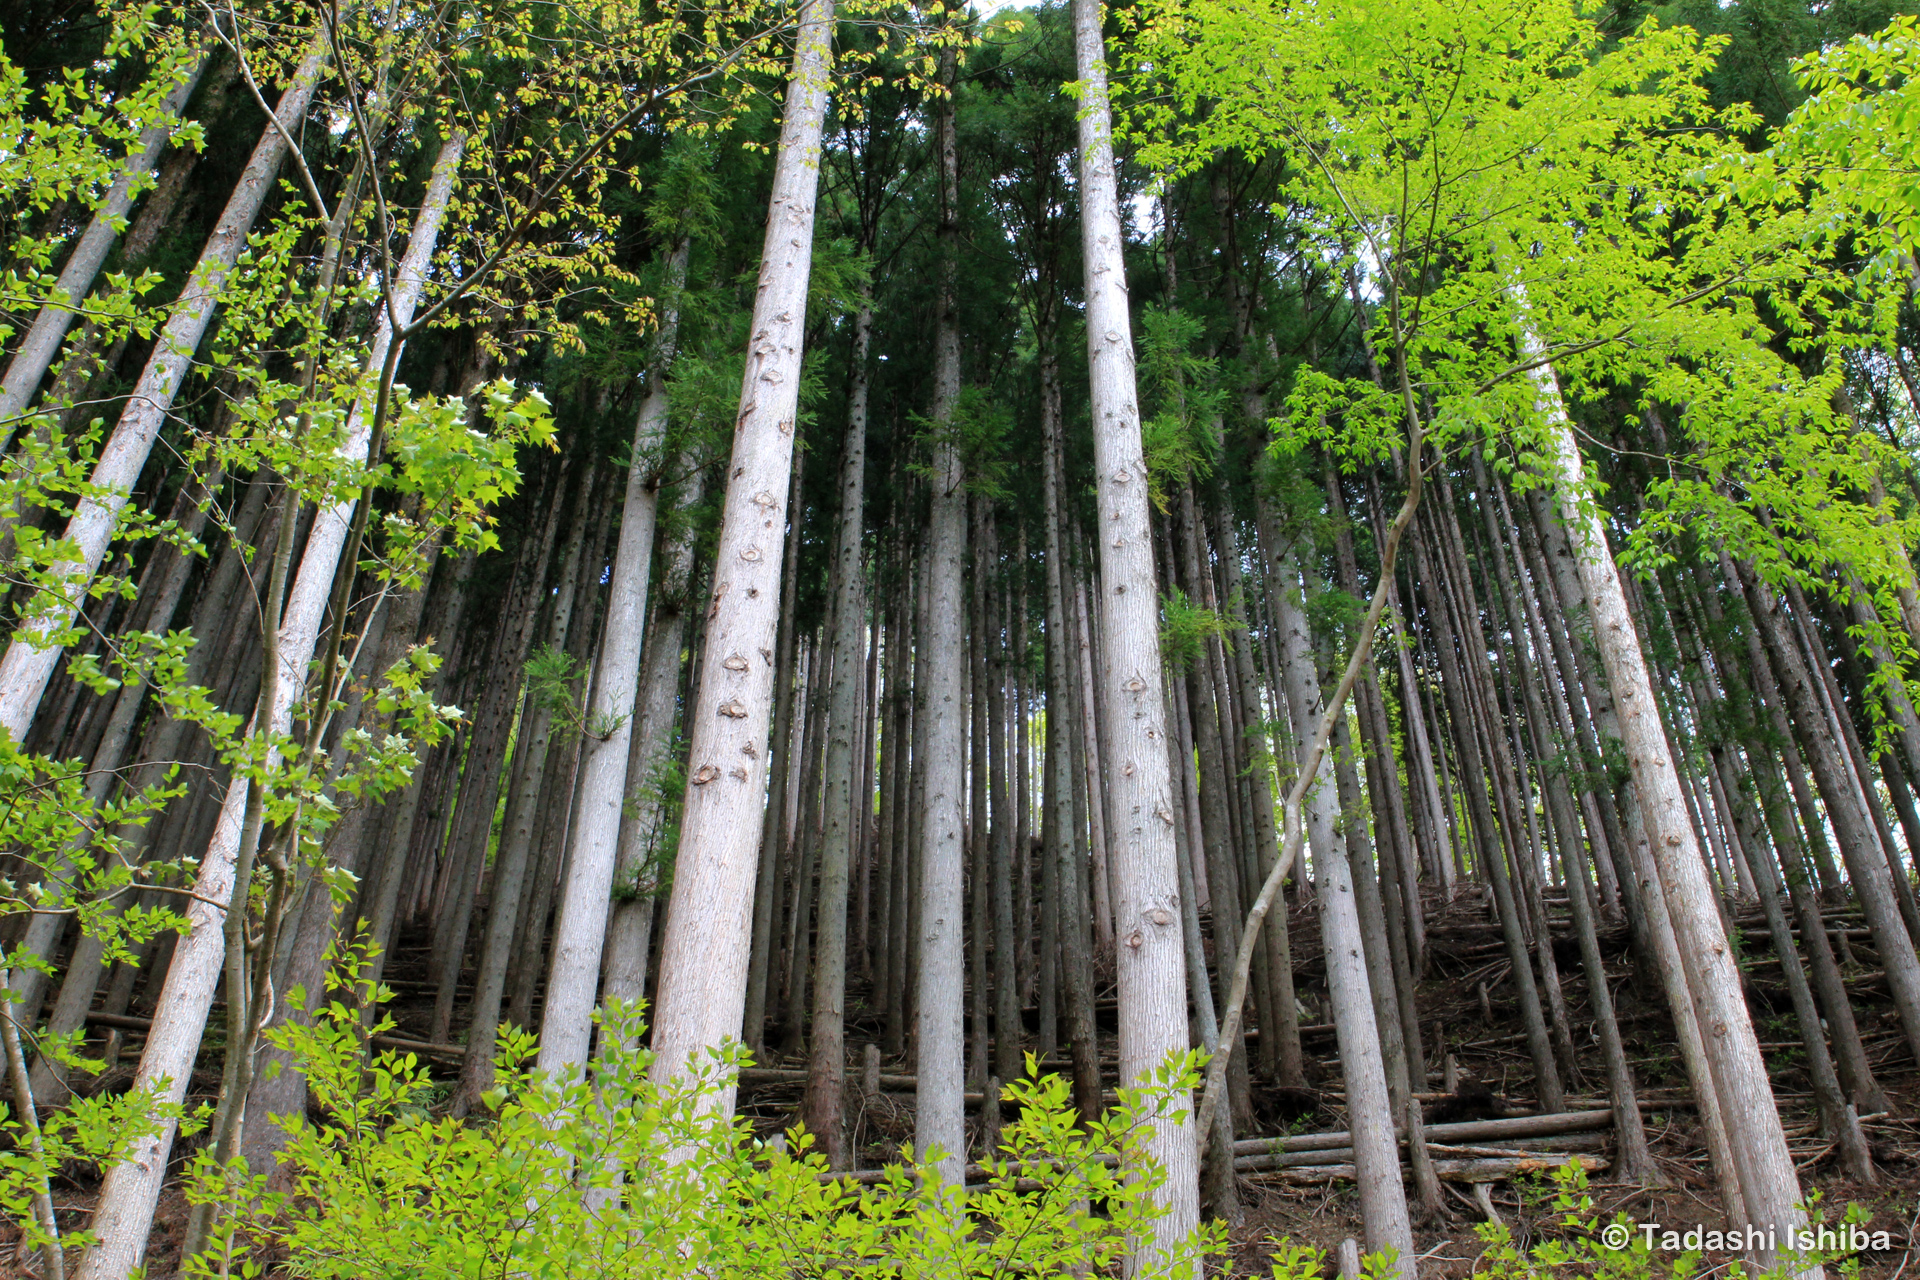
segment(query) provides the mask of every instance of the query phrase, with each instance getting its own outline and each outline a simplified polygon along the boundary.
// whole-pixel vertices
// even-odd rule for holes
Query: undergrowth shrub
[[[1080,1125],[1064,1079],[1036,1074],[1005,1089],[1020,1111],[963,1199],[941,1184],[927,1152],[915,1166],[892,1166],[876,1186],[834,1178],[804,1132],[785,1150],[754,1141],[746,1121],[724,1119],[714,1105],[723,1081],[745,1060],[738,1049],[710,1057],[690,1082],[654,1083],[635,1008],[604,1010],[592,1084],[551,1079],[533,1068],[534,1037],[507,1027],[498,1036],[498,1083],[480,1120],[431,1115],[432,1081],[413,1054],[385,1052],[368,1061],[357,1004],[387,995],[364,982],[364,957],[356,956],[330,981],[331,999],[311,1003],[312,1025],[290,1023],[268,1034],[306,1071],[320,1118],[272,1117],[289,1134],[284,1185],[203,1159],[192,1172],[191,1197],[225,1203],[228,1211],[213,1249],[189,1265],[191,1275],[291,1275],[358,1280],[701,1278],[744,1280],[778,1277],[1038,1277],[1106,1274],[1161,1212],[1151,1198],[1165,1176],[1141,1156],[1142,1129],[1195,1083],[1197,1058],[1175,1059],[1095,1125]],[[1206,1228],[1139,1276],[1198,1275],[1201,1256],[1225,1243],[1219,1228]]]

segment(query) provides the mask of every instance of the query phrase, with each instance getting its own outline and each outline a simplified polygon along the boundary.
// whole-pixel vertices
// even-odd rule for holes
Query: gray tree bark
[[[185,377],[253,223],[274,186],[274,177],[286,153],[285,133],[298,129],[326,64],[326,42],[316,38],[294,72],[276,110],[278,124],[265,128],[169,319],[156,338],[150,360],[130,394],[127,407],[101,451],[90,478],[93,493],[78,503],[63,535],[77,546],[78,559],[59,568],[70,582],[60,599],[24,620],[0,662],[0,727],[22,742],[62,648],[38,642],[69,624],[111,545],[121,514]]]
[[[699,687],[689,704],[690,772],[676,872],[661,954],[653,1045],[655,1079],[672,1080],[698,1068],[694,1057],[740,1037],[749,955],[758,826],[753,820],[762,806],[779,600],[779,557],[792,455],[833,18],[833,0],[808,0],[802,15],[788,90],[718,547]],[[735,1090],[729,1081],[715,1104],[731,1115]]]
[[[1082,84],[1079,157],[1088,352],[1090,368],[1102,594],[1100,691],[1112,737],[1113,825],[1108,861],[1114,882],[1119,1000],[1119,1068],[1122,1085],[1134,1086],[1186,1045],[1187,994],[1164,708],[1161,698],[1158,605],[1131,336],[1099,0],[1074,0],[1073,19],[1076,65]],[[1178,1099],[1145,1139],[1144,1153],[1168,1175],[1159,1199],[1168,1212],[1155,1222],[1151,1248],[1168,1249],[1185,1236],[1198,1220],[1197,1150],[1187,1123],[1190,1101]],[[1152,1254],[1143,1241],[1135,1265]]]
[[[856,791],[856,779],[863,777],[855,747],[862,737],[860,685],[844,675],[832,686],[825,771],[826,801],[820,875],[820,906],[805,1113],[808,1129],[822,1145],[833,1169],[850,1167],[841,1104],[844,1093],[848,876],[853,846],[865,829],[866,794]],[[845,674],[856,669],[866,651],[867,616],[863,558],[866,446],[869,377],[867,366],[872,320],[871,306],[863,306],[855,317],[847,426],[844,433],[839,482],[840,513],[833,579],[835,588],[833,650],[834,669]]]
[[[1806,1223],[1798,1182],[1732,956],[1681,795],[1673,755],[1657,713],[1647,666],[1585,477],[1584,466],[1550,366],[1543,361],[1531,373],[1537,404],[1546,417],[1559,514],[1573,541],[1578,574],[1592,613],[1595,637],[1619,715],[1623,743],[1690,995],[1706,1033],[1702,1038],[1727,1125],[1747,1223],[1772,1230],[1780,1241]],[[1538,359],[1544,352],[1530,329],[1523,328],[1523,354]]]

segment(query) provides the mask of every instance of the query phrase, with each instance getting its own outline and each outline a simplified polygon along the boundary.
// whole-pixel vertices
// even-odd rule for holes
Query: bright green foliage
[[[1162,594],[1160,643],[1163,659],[1171,671],[1184,673],[1200,660],[1209,640],[1227,636],[1232,625],[1216,610],[1199,605],[1177,586]]]
[[[1136,357],[1141,391],[1157,409],[1142,421],[1142,443],[1148,470],[1150,499],[1163,514],[1168,510],[1172,490],[1185,485],[1192,477],[1210,475],[1221,451],[1217,425],[1221,401],[1217,360],[1193,353],[1203,335],[1203,325],[1195,316],[1152,306],[1143,311]]]
[[[1881,31],[1802,60],[1795,68],[1801,84],[1812,96],[1790,116],[1773,151],[1778,160],[1802,163],[1828,200],[1823,209],[1828,234],[1836,238],[1857,237],[1868,247],[1875,271],[1895,277],[1896,286],[1917,274],[1914,255],[1920,244],[1920,19],[1903,14]]]
[[[129,151],[138,152],[144,131],[169,119],[164,100],[193,67],[197,51],[159,23],[160,6],[148,5],[105,10],[112,25],[100,59],[86,67],[67,67],[34,99],[27,86],[27,74],[0,50],[0,216],[17,229],[20,222],[65,200],[93,210],[102,207]],[[62,239],[13,234],[7,243],[8,259],[0,275],[0,343],[9,342],[44,304],[79,306],[82,300],[66,298],[54,287]],[[151,333],[154,315],[140,312],[136,302],[159,281],[148,272],[137,279],[114,278],[88,305],[87,317],[111,331]],[[128,63],[147,66],[149,75],[127,87],[116,83],[118,72]],[[175,146],[197,147],[202,139],[199,125],[186,125],[174,133]],[[133,189],[136,194],[153,182],[149,173]],[[0,424],[0,429],[15,430],[19,424]]]
[[[938,445],[950,445],[959,453],[965,477],[964,491],[996,500],[1010,495],[1007,485],[1009,465],[1005,445],[1012,431],[1012,416],[1006,406],[996,401],[986,387],[966,386],[957,397],[948,422],[943,426],[918,415],[913,416],[914,438],[922,459],[933,455]],[[910,473],[931,478],[935,472],[931,464],[923,460],[908,463]]]
[[[450,531],[457,544],[485,550],[498,546],[488,508],[516,492],[520,476],[515,460],[522,446],[553,447],[554,428],[547,402],[538,389],[519,394],[511,382],[501,378],[476,391],[474,398],[482,402],[494,431],[484,434],[467,426],[465,400],[453,397],[423,397],[417,400],[397,389],[389,442],[392,459],[384,476],[385,486],[419,498],[423,509],[412,523],[415,544],[425,540],[421,533],[438,525]],[[389,519],[389,555],[405,565],[409,541]]]
[[[665,897],[670,891],[687,783],[685,735],[677,732],[672,743],[655,761],[644,776],[631,785],[622,812],[631,818],[650,812],[657,816],[643,829],[642,853],[630,876],[615,883],[612,890],[615,900],[645,900]]]
[[[1172,1063],[1096,1125],[1080,1125],[1064,1079],[1048,1077],[1011,1083],[1005,1097],[1021,1109],[957,1223],[931,1165],[897,1166],[875,1187],[825,1177],[826,1163],[798,1133],[794,1154],[764,1147],[710,1105],[722,1079],[744,1061],[736,1049],[715,1057],[692,1082],[654,1084],[634,1009],[607,1011],[595,1084],[556,1086],[531,1070],[533,1037],[508,1027],[499,1038],[498,1086],[485,1099],[491,1118],[472,1124],[428,1113],[433,1085],[413,1055],[379,1054],[368,1068],[356,1001],[337,998],[317,1008],[311,1027],[291,1023],[267,1034],[299,1060],[325,1121],[276,1117],[289,1133],[290,1193],[268,1190],[264,1180],[239,1179],[244,1201],[214,1249],[193,1264],[195,1274],[257,1274],[268,1249],[295,1275],[353,1280],[394,1274],[433,1280],[511,1275],[558,1278],[699,1276],[727,1280],[843,1275],[882,1277],[1041,1277],[1101,1273],[1153,1219],[1152,1191],[1162,1177],[1138,1158],[1140,1127],[1192,1084],[1193,1063]],[[363,981],[364,953],[329,980],[337,997],[382,998]],[[236,1182],[203,1160],[195,1171],[195,1195],[231,1196]],[[1148,1275],[1170,1274],[1219,1240],[1204,1234]]]
[[[1866,500],[1884,453],[1835,408],[1851,350],[1874,342],[1870,309],[1822,252],[1813,215],[1778,185],[1740,179],[1750,158],[1739,142],[1756,123],[1745,108],[1714,109],[1703,86],[1717,44],[1649,21],[1624,38],[1607,29],[1605,8],[1588,0],[1293,4],[1160,0],[1142,13],[1140,58],[1154,69],[1132,112],[1132,129],[1156,169],[1191,173],[1226,149],[1286,159],[1283,197],[1336,276],[1353,269],[1376,298],[1370,336],[1383,380],[1321,372],[1299,378],[1276,425],[1284,445],[1319,439],[1348,465],[1371,460],[1418,422],[1442,448],[1475,448],[1523,480],[1539,473],[1543,404],[1527,372],[1549,362],[1577,425],[1588,412],[1660,414],[1675,461],[1646,487],[1648,510],[1622,550],[1629,565],[1648,570],[1720,540],[1774,580],[1820,581],[1837,564],[1850,564],[1873,590],[1912,581],[1904,550],[1914,531]]]
[[[40,1119],[38,1157],[27,1137],[26,1127],[10,1105],[0,1102],[0,1218],[23,1232],[17,1247],[36,1250],[49,1242],[44,1228],[31,1208],[32,1197],[69,1162],[87,1162],[105,1166],[123,1159],[132,1146],[170,1120],[179,1122],[182,1134],[194,1134],[204,1124],[204,1108],[190,1110],[176,1105],[156,1106],[149,1092],[108,1093],[72,1100],[64,1107]],[[90,1244],[93,1236],[87,1231],[63,1231],[60,1241],[69,1249]]]
[[[1651,1244],[1641,1225],[1619,1211],[1603,1223],[1595,1211],[1585,1171],[1572,1160],[1553,1171],[1550,1204],[1552,1229],[1535,1233],[1530,1241],[1515,1242],[1505,1222],[1482,1222],[1474,1228],[1486,1248],[1475,1270],[1493,1280],[1540,1280],[1569,1275],[1589,1276],[1596,1280],[1704,1280],[1720,1273],[1737,1277],[1748,1275],[1742,1262],[1711,1264],[1700,1250],[1664,1260]],[[1834,1250],[1812,1249],[1795,1254],[1783,1244],[1778,1265],[1758,1274],[1757,1280],[1787,1280],[1809,1266],[1825,1266],[1846,1277],[1859,1274],[1859,1259]],[[1817,1231],[1823,1220],[1816,1191],[1807,1207],[1810,1227]],[[1869,1217],[1858,1205],[1850,1205],[1841,1220],[1845,1224],[1862,1223]]]

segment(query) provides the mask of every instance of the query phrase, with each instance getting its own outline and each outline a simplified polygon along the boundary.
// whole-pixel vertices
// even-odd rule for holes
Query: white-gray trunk
[[[674,883],[663,940],[652,1045],[656,1079],[674,1079],[688,1073],[695,1055],[739,1038],[743,1014],[774,675],[782,556],[791,470],[834,11],[833,0],[807,0],[789,82],[716,559],[700,677],[686,714],[690,727],[689,776]],[[735,1091],[729,1083],[715,1103],[730,1115]]]
[[[965,756],[968,723],[963,560],[967,541],[967,502],[962,461],[952,431],[961,378],[957,313],[957,156],[951,95],[940,99],[935,139],[940,159],[940,264],[936,321],[926,593],[928,629],[921,640],[927,660],[925,790],[920,857],[920,922],[917,1024],[916,1154],[923,1159],[937,1150],[940,1178],[956,1195],[964,1190],[964,891],[967,811]],[[955,55],[949,49],[942,54],[943,78],[951,81]]]
[[[1395,1250],[1398,1275],[1415,1279],[1413,1239],[1394,1130],[1394,1117],[1350,865],[1338,842],[1339,801],[1331,768],[1307,794],[1305,823],[1314,866],[1329,990],[1353,1138],[1355,1174],[1367,1251]],[[1324,710],[1307,618],[1298,592],[1301,578],[1291,552],[1277,562],[1281,580],[1269,598],[1280,643],[1283,680],[1300,764],[1306,763]]]
[[[1522,322],[1522,353],[1538,364],[1529,375],[1547,429],[1548,463],[1552,468],[1559,514],[1573,545],[1578,574],[1591,610],[1594,637],[1605,669],[1645,829],[1725,1119],[1748,1224],[1773,1231],[1778,1241],[1805,1224],[1799,1185],[1727,939],[1682,793],[1673,755],[1659,715],[1647,667],[1552,368],[1534,331]]]
[[[1083,86],[1079,123],[1079,168],[1100,558],[1102,661],[1098,679],[1109,734],[1111,798],[1109,867],[1116,924],[1119,1074],[1122,1085],[1135,1088],[1170,1056],[1187,1050],[1187,993],[1159,634],[1159,601],[1155,577],[1147,470],[1142,446],[1102,33],[1101,0],[1073,0],[1076,68]],[[1145,1141],[1144,1151],[1168,1176],[1159,1196],[1168,1212],[1155,1222],[1150,1249],[1167,1249],[1186,1236],[1198,1222],[1198,1151],[1188,1123],[1192,1100],[1179,1096]],[[1149,1251],[1130,1260],[1136,1271],[1153,1256]]]
[[[68,627],[106,555],[123,510],[211,320],[226,280],[270,191],[286,151],[285,134],[297,131],[321,76],[328,52],[325,40],[313,42],[277,105],[278,126],[269,125],[263,132],[168,321],[156,337],[153,352],[91,474],[92,494],[78,503],[63,535],[77,546],[78,558],[59,567],[68,582],[61,596],[24,622],[0,663],[0,727],[22,742],[62,650],[59,645],[38,646],[34,637],[47,637]]]
[[[633,713],[634,726],[625,774],[626,796],[617,837],[614,884],[619,892],[609,913],[603,980],[603,1001],[638,1001],[643,995],[655,904],[653,886],[647,872],[662,813],[653,781],[671,743],[684,613],[677,601],[684,594],[691,569],[691,530],[683,523],[683,533],[662,555],[666,577],[659,589],[671,596],[672,623],[662,626],[664,609],[656,602],[651,635],[647,636]],[[682,236],[668,260],[667,302],[663,305],[655,355],[651,362],[646,405],[642,413],[656,412],[664,423],[671,403],[668,377],[677,346],[680,296],[684,288],[692,241]],[[698,501],[704,485],[697,472],[684,484],[678,504],[683,508]]]
[[[43,306],[17,347],[0,386],[0,450],[6,447],[81,307],[83,301],[120,234],[119,230],[139,193],[149,181],[209,60],[205,53],[180,79],[164,103],[170,119],[146,130],[137,149],[130,154],[105,199],[72,250],[56,282],[54,296]]]
[[[238,777],[229,785],[212,841],[201,858],[185,931],[178,939],[133,1086],[168,1104],[184,1098],[225,958],[224,904],[236,896],[235,865],[250,786]],[[290,733],[351,525],[357,496],[322,510],[315,516],[278,632],[280,673],[271,705],[255,709],[274,733]],[[125,1160],[106,1171],[92,1228],[98,1238],[77,1271],[77,1280],[118,1280],[141,1263],[176,1127],[170,1121],[134,1145]],[[393,287],[393,308],[403,326],[414,311],[452,191],[466,137],[456,133],[442,146]],[[362,387],[337,452],[343,468],[357,468],[367,459],[375,388]],[[391,320],[384,309],[365,366],[378,379],[394,336]]]
[[[552,1074],[585,1065],[588,1057],[627,790],[630,754],[669,404],[664,361],[654,368],[636,423],[617,545],[610,575],[605,620],[581,749],[575,819],[570,830],[562,897],[555,925],[540,1037],[539,1068]]]
[[[627,776],[633,816],[623,819],[615,883],[634,882],[635,895],[616,902],[610,924],[602,1000],[639,1000],[644,991],[658,884],[648,871],[665,836],[665,798],[658,793],[657,781],[672,748],[687,616],[684,599],[692,584],[695,528],[688,523],[662,557],[663,579],[655,592],[654,619],[647,637],[635,739]],[[677,504],[684,510],[698,504],[705,490],[698,472],[684,484]],[[670,615],[662,616],[662,598],[673,600]]]

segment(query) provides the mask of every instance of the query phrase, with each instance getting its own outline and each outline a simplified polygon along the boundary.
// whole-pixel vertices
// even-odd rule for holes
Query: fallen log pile
[[[1436,1177],[1445,1182],[1482,1185],[1506,1181],[1525,1174],[1546,1173],[1562,1167],[1569,1161],[1576,1161],[1588,1172],[1605,1171],[1611,1164],[1604,1156],[1570,1155],[1549,1157],[1544,1155],[1465,1160],[1433,1160],[1432,1165]],[[1351,1163],[1276,1170],[1270,1176],[1291,1184],[1318,1184],[1356,1178],[1355,1166]]]
[[[1605,1171],[1611,1164],[1605,1156],[1588,1153],[1604,1151],[1611,1139],[1612,1113],[1606,1110],[1533,1115],[1425,1126],[1422,1133],[1437,1176],[1443,1181],[1467,1184],[1503,1182],[1523,1174],[1549,1172],[1574,1159],[1587,1172]],[[1306,1185],[1354,1178],[1351,1133],[1342,1131],[1239,1140],[1234,1143],[1235,1171]],[[821,1181],[842,1180],[870,1186],[888,1179],[888,1169],[821,1173]],[[988,1171],[978,1163],[966,1165],[964,1176],[970,1182],[985,1180]],[[1040,1189],[1041,1181],[1022,1179],[1021,1189]],[[1406,1135],[1404,1129],[1398,1135],[1405,1160]]]

